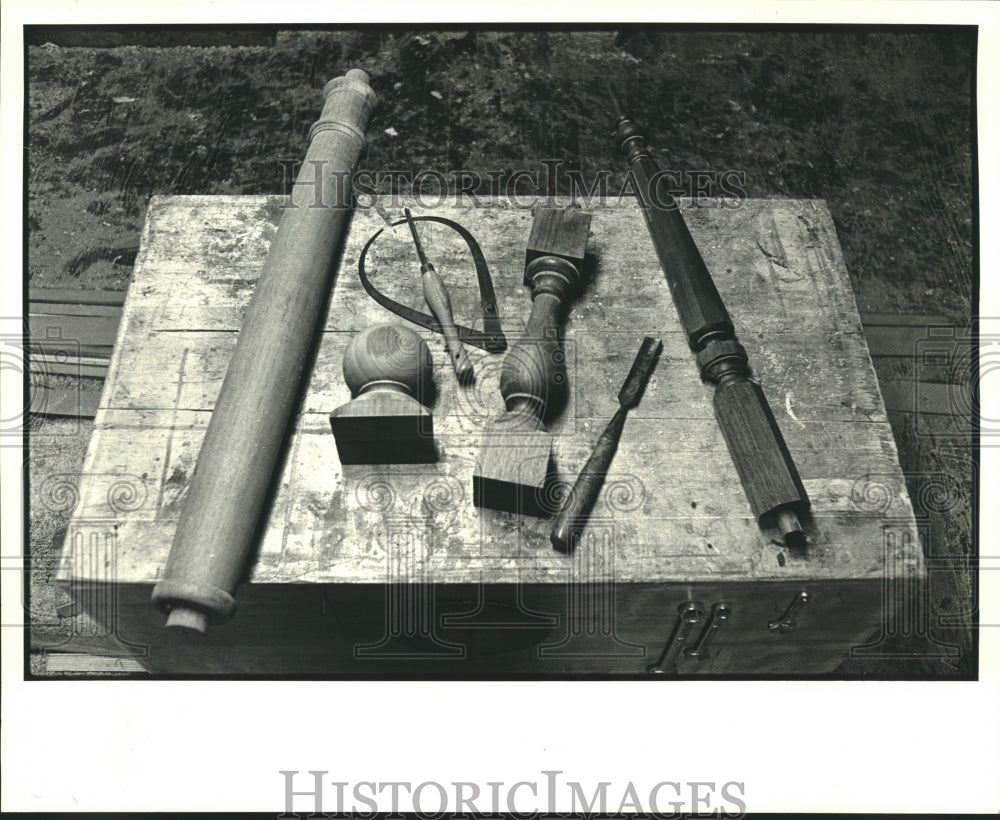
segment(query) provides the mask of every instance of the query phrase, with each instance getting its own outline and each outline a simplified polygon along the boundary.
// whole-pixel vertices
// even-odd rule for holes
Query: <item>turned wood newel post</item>
[[[541,208],[536,211],[527,248],[524,284],[531,287],[532,308],[522,339],[507,355],[502,365],[500,387],[507,411],[487,425],[474,478],[474,504],[533,516],[554,512],[555,503],[545,500],[551,450],[551,437],[545,422],[561,409],[567,397],[567,375],[560,326],[564,305],[579,289],[591,217],[576,209]]]
[[[326,84],[322,114],[311,130],[309,147],[256,285],[208,426],[164,569],[152,595],[153,604],[168,615],[166,625],[204,633],[209,624],[226,622],[235,613],[234,591],[244,573],[296,413],[317,329],[325,319],[324,311],[335,274],[335,262],[351,203],[351,179],[365,145],[365,131],[378,100],[364,71],[354,69]]]
[[[415,332],[404,326],[384,324],[367,328],[355,336],[346,349],[343,364],[344,380],[355,398],[331,412],[330,420],[341,464],[431,463],[437,459],[433,436],[433,417],[422,403],[433,390],[433,371],[430,351],[425,341]]]

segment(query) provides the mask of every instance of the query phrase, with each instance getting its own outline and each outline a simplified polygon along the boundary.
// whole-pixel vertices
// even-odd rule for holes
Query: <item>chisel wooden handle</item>
[[[472,364],[456,330],[449,296],[443,281],[432,264],[426,263],[421,266],[424,298],[441,327],[455,374],[460,384],[466,384],[474,379],[474,372]]]
[[[581,471],[562,510],[553,527],[550,538],[553,547],[561,552],[572,552],[573,531],[578,528],[594,503],[600,491],[616,451],[626,418],[627,408],[620,407],[599,438],[590,456]]]

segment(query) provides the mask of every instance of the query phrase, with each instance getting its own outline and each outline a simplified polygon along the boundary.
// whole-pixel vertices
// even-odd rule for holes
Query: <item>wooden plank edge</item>
[[[908,381],[904,382],[880,382],[880,389],[887,412],[897,412],[927,415],[946,415],[964,418],[962,405],[968,404],[967,389],[960,385]],[[964,411],[971,411],[970,407],[964,407]]]
[[[92,318],[120,318],[122,311],[122,305],[74,304],[59,302],[37,302],[29,301],[28,311],[29,317],[45,318],[74,316]]]
[[[45,653],[44,658],[46,674],[59,673],[133,675],[139,674],[146,675],[150,673],[137,661],[130,658],[68,653]]]
[[[113,346],[107,345],[96,345],[72,344],[72,350],[63,350],[68,355],[72,353],[66,361],[77,361],[81,364],[100,365],[108,365],[113,351]],[[29,361],[46,362],[62,359],[56,355],[62,348],[50,342],[40,343],[28,340]]]
[[[955,325],[943,326],[897,327],[870,325],[863,328],[870,355],[876,357],[916,358],[921,349],[921,345],[938,349],[943,344],[959,344],[967,341],[968,336]],[[947,333],[933,333],[935,329],[939,331],[947,330]]]
[[[29,342],[44,345],[55,345],[64,344],[70,346],[82,345],[97,346],[114,346],[121,316],[45,315],[34,314],[29,316]]]
[[[104,355],[89,356],[66,350],[60,350],[54,353],[55,348],[43,348],[33,350],[29,345],[29,362],[39,365],[38,369],[44,372],[44,366],[50,364],[92,366],[108,366],[111,357]]]
[[[94,418],[100,405],[101,392],[95,391],[83,391],[76,389],[61,389],[38,385],[32,389],[27,408],[28,412],[32,415],[87,418]]]
[[[958,324],[955,320],[942,315],[932,314],[899,314],[872,312],[860,312],[861,323],[866,326],[871,325],[898,327],[952,326]]]
[[[73,289],[35,288],[29,287],[28,292],[29,304],[60,303],[74,305],[92,305],[115,306],[120,307],[124,304],[126,291]]]
[[[44,362],[31,366],[31,371],[39,376],[52,375],[68,375],[66,376],[106,379],[109,367],[107,363],[87,363],[71,360],[65,363],[53,362]]]

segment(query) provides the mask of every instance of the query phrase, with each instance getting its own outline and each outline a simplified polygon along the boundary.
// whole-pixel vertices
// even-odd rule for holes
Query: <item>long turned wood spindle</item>
[[[745,349],[737,341],[733,324],[720,295],[678,207],[666,187],[638,126],[622,112],[612,91],[612,100],[618,112],[616,140],[639,187],[644,217],[680,319],[704,380],[715,385],[714,411],[749,502],[760,526],[775,526],[788,546],[802,546],[807,540],[798,517],[811,503],[762,389],[750,379],[749,361]]]
[[[508,352],[501,369],[500,388],[507,412],[487,424],[474,477],[474,503],[479,506],[538,516],[554,513],[555,503],[547,498],[551,441],[545,422],[566,403],[567,377],[560,325],[564,303],[579,289],[591,217],[577,209],[540,208],[536,211],[527,248],[524,284],[531,287],[532,308],[522,340]]]
[[[335,273],[335,261],[351,202],[351,177],[365,145],[365,130],[378,100],[364,71],[354,69],[326,84],[322,114],[311,130],[309,147],[255,288],[209,423],[163,573],[152,594],[153,603],[168,615],[166,625],[204,633],[209,623],[221,623],[232,617],[235,607],[234,592],[244,572],[295,415],[314,342]]]

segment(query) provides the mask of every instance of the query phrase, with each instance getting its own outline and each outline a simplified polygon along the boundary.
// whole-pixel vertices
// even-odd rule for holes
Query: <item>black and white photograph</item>
[[[317,10],[286,21],[64,18],[23,7],[4,29],[4,65],[4,178],[10,237],[3,315],[4,677],[25,694],[5,698],[4,719],[28,702],[72,701],[68,719],[104,732],[76,693],[85,691],[168,730],[169,716],[147,714],[163,696],[222,722],[229,710],[297,734],[307,731],[271,702],[251,704],[249,691],[283,692],[297,715],[314,702],[371,738],[338,774],[314,736],[272,767],[252,763],[240,776],[258,782],[231,805],[202,785],[141,806],[96,790],[70,793],[81,810],[225,808],[293,812],[637,812],[648,816],[781,810],[997,810],[996,753],[996,660],[995,518],[989,501],[997,423],[988,384],[1000,334],[988,261],[997,261],[986,197],[995,163],[996,14],[977,3],[931,3],[928,18],[775,16],[608,22],[489,21],[329,22]],[[554,721],[591,713],[589,692],[601,692],[594,742],[604,748],[640,736],[677,763],[660,772],[637,749],[606,769],[574,770],[529,745],[523,769],[462,770],[461,744],[424,729],[442,764],[395,772],[370,757],[404,707],[418,759],[422,727],[478,723],[486,741],[564,701]],[[877,799],[875,720],[914,755],[906,733],[958,744],[973,786],[953,801],[910,793],[921,777],[911,767]],[[821,726],[838,735],[834,771],[851,744],[860,798],[774,789],[775,767],[826,747]],[[705,772],[698,767],[734,720],[744,755],[763,732],[760,759]],[[38,788],[15,808],[62,809],[67,796]],[[161,752],[221,738],[189,734],[189,714]],[[226,769],[264,737],[241,728]],[[556,743],[575,758],[588,735],[577,725]],[[38,717],[54,753],[60,721]],[[963,764],[941,762],[942,783]]]

